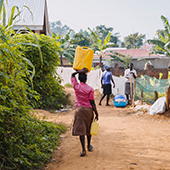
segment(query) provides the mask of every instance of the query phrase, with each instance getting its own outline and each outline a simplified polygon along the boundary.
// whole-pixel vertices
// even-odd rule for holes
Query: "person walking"
[[[129,68],[124,71],[124,77],[127,79],[125,83],[125,94],[128,101],[128,105],[130,104],[129,99],[129,94],[131,99],[134,93],[134,89],[133,91],[134,85],[134,79],[138,78],[137,77],[137,74],[135,69],[133,69],[134,65],[135,64],[131,63],[129,64]],[[132,88],[132,92],[131,90]]]
[[[106,106],[110,106],[109,103],[110,94],[112,94],[111,84],[111,80],[113,84],[113,89],[115,86],[115,84],[112,77],[112,73],[110,72],[110,68],[109,66],[105,66],[106,71],[102,74],[101,82],[101,86],[103,89],[103,94],[100,100],[99,104],[100,106],[103,99],[104,99],[107,94]]]
[[[88,69],[84,68],[81,70],[79,70],[73,73],[72,72],[72,76],[71,81],[75,92],[76,100],[75,113],[73,126],[72,135],[75,136],[79,136],[82,148],[82,153],[81,151],[80,156],[84,156],[86,155],[85,142],[85,134],[87,137],[87,150],[91,152],[92,150],[93,152],[93,146],[91,145],[91,141],[90,128],[94,117],[93,112],[94,110],[95,115],[95,119],[98,120],[98,112],[95,104],[94,97],[94,89],[86,84],[87,79],[87,75],[86,74],[88,71]],[[80,80],[80,84],[78,83],[76,78],[75,75],[79,73],[78,78]]]

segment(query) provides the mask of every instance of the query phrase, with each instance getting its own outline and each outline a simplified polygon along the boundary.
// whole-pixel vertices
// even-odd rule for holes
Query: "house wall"
[[[167,79],[168,77],[168,71],[167,67],[166,69],[157,69],[150,65],[148,65],[147,68],[147,70],[140,69],[136,69],[137,73],[137,76],[140,77],[142,75],[147,75],[151,77],[156,77],[158,80],[159,76],[159,73],[163,73],[163,75],[162,79]],[[124,73],[125,69],[120,69],[119,65],[117,62],[114,67],[114,68],[111,69],[112,74],[116,76],[124,76]]]
[[[170,59],[170,58],[164,58],[166,59],[158,58],[156,60],[155,58],[154,68],[168,68],[169,63]]]
[[[63,65],[69,65],[70,63],[67,59],[63,57],[62,59],[63,61]]]
[[[170,58],[166,57],[168,58],[154,58],[146,59],[146,60],[151,62],[153,65],[155,69],[167,69],[168,67],[168,63],[169,65]],[[144,68],[146,61],[144,60],[137,60],[137,58],[133,58],[132,61],[133,65],[134,63],[134,68],[136,69],[140,69],[140,70],[144,69]],[[108,65],[112,67],[115,67],[115,64],[118,63],[120,68],[124,68],[124,65],[116,60],[112,59],[111,60],[112,63],[109,62],[108,64],[108,59],[103,59],[103,63],[104,65]],[[98,65],[99,63],[98,58],[97,60],[93,60],[93,63],[96,63],[92,66]]]

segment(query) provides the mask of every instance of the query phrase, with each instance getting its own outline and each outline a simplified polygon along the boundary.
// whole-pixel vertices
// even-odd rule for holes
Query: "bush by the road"
[[[32,88],[28,83],[31,82],[32,68],[30,65],[29,61],[24,58],[21,50],[23,46],[18,38],[16,42],[15,36],[11,36],[14,32],[7,31],[3,26],[0,26],[0,169],[32,169],[41,167],[46,161],[48,161],[52,152],[56,147],[59,142],[59,134],[65,131],[65,127],[61,125],[54,125],[51,123],[45,121],[41,121],[30,115],[30,111],[32,110],[30,103],[34,105],[39,97],[38,93],[34,90]],[[45,87],[49,90],[45,100],[57,99],[56,96],[61,97],[61,99],[65,97],[62,88],[59,84],[59,82],[55,81],[50,72],[49,74],[39,74],[45,77],[43,81],[49,81],[44,83],[43,87]],[[53,93],[51,92],[56,92],[52,98],[46,99]],[[41,82],[43,78],[37,75],[36,79],[40,78]],[[48,61],[50,58],[46,61],[46,65],[48,65]],[[39,72],[46,72],[40,69]],[[50,86],[50,77],[52,82]],[[53,89],[50,92],[50,88],[55,88]],[[45,42],[46,37],[43,37]],[[47,69],[47,66],[42,67]]]

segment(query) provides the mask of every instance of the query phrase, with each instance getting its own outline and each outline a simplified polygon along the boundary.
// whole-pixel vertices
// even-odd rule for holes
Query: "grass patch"
[[[72,84],[68,83],[64,85],[66,86],[64,87],[72,87],[73,88]]]

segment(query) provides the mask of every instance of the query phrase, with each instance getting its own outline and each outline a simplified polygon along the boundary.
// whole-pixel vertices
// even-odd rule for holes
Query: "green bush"
[[[39,95],[27,84],[31,84],[32,69],[30,66],[29,61],[24,60],[21,49],[23,48],[18,38],[16,42],[15,36],[11,37],[14,32],[8,32],[0,25],[0,169],[8,170],[9,169],[31,169],[38,168],[44,165],[45,162],[49,160],[52,152],[56,147],[59,142],[59,134],[65,131],[65,127],[61,125],[54,125],[49,122],[37,120],[35,116],[30,116],[30,112],[32,108],[30,104],[35,105],[36,101],[39,99]],[[59,85],[59,90],[61,88]]]
[[[15,122],[15,128],[9,128],[3,137],[4,137],[4,142],[2,138],[3,143],[1,143],[0,150],[2,155],[0,157],[3,164],[4,169],[30,169],[39,168],[45,165],[43,164],[47,162],[48,162],[51,156],[51,154],[56,148],[60,141],[59,135],[65,131],[67,129],[62,125],[55,125],[50,122],[43,121],[39,121],[35,118],[22,116],[18,121],[14,120]],[[5,160],[5,162],[2,161]]]
[[[72,87],[73,88],[72,84],[68,83],[64,85],[66,86],[64,87]]]
[[[57,49],[59,48],[56,43],[55,39],[49,36],[35,34],[38,40],[39,46],[41,50],[42,54],[42,59],[40,56],[39,50],[37,47],[25,44],[26,43],[32,43],[36,44],[37,42],[35,36],[32,35],[34,34],[23,34],[25,35],[20,35],[16,37],[17,41],[24,42],[24,44],[19,48],[22,53],[23,57],[24,56],[32,62],[35,67],[35,75],[33,79],[34,90],[38,92],[40,95],[40,100],[37,101],[38,108],[45,109],[58,109],[62,106],[60,105],[65,105],[69,102],[68,99],[67,95],[65,93],[64,88],[60,85],[61,81],[61,79],[56,77],[58,77],[56,71],[57,66],[59,66],[59,57],[57,53]]]

